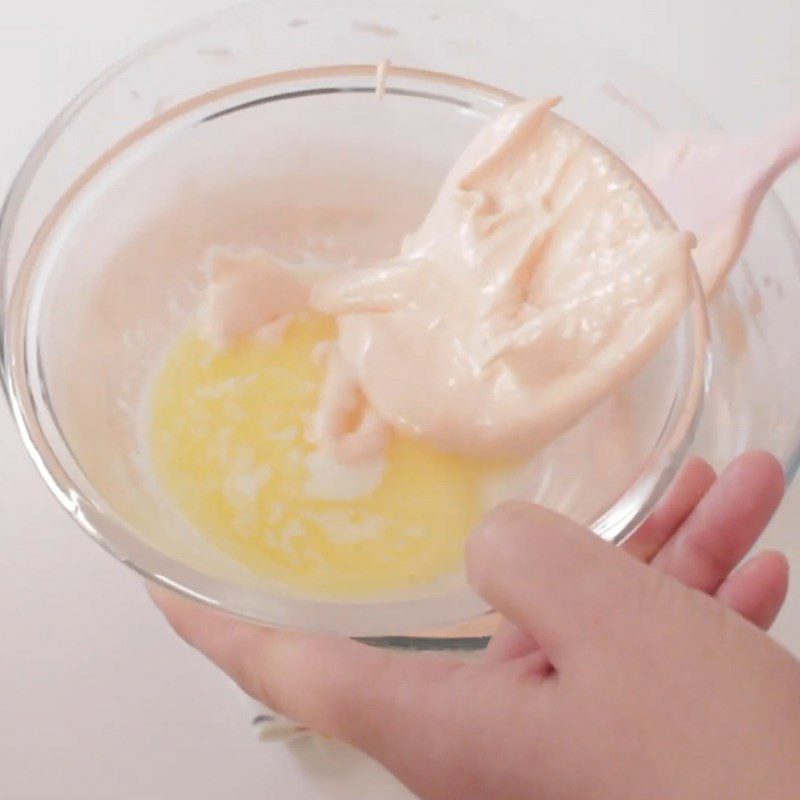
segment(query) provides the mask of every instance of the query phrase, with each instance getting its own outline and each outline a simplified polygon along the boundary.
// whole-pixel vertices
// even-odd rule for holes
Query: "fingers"
[[[783,554],[776,552],[763,552],[753,558],[728,577],[722,584],[716,594],[718,600],[751,622],[764,630],[768,630],[777,616],[786,598],[789,581],[789,563]]]
[[[647,580],[647,569],[626,554],[606,543],[581,526],[562,516],[532,504],[508,503],[493,511],[470,538],[467,548],[467,572],[473,587],[498,611],[539,644],[555,665],[578,643],[602,640],[606,632],[632,613],[643,580]]]
[[[733,462],[691,512],[676,535],[654,556],[652,563],[690,587],[713,594],[729,573],[747,553],[763,531],[782,498],[784,487],[784,476],[779,462],[771,455],[759,452],[752,452],[741,456]]]
[[[623,546],[627,552],[642,561],[649,562],[676,532],[716,481],[716,473],[708,463],[697,457],[690,457],[682,468],[672,485],[647,519]]]
[[[153,599],[177,633],[234,679],[244,691],[279,713],[311,728],[341,738],[378,757],[388,748],[387,736],[392,736],[391,747],[408,748],[448,699],[450,678],[464,665],[454,659],[402,655],[356,643],[340,637],[313,636],[269,629],[239,621],[159,588],[148,587]]]
[[[787,596],[789,581],[789,563],[785,556],[778,552],[765,552],[756,556],[726,578],[715,595],[718,601],[765,631],[771,627],[782,607]],[[484,656],[484,663],[492,664],[538,653],[542,656],[537,670],[543,677],[549,673],[549,663],[532,638],[508,620],[503,620],[491,640]],[[531,662],[530,668],[533,673],[535,665]]]
[[[686,585],[713,594],[758,538],[780,500],[783,489],[783,476],[779,464],[772,456],[758,452],[747,454],[736,460],[717,482],[712,468],[699,458],[690,460],[665,498],[628,547],[638,559],[648,560]],[[785,579],[780,566],[771,559],[769,564],[758,564],[744,571],[717,597],[757,625],[770,625],[785,596]],[[498,630],[485,657],[486,662],[493,663],[530,654],[542,639],[531,626],[533,621],[523,615],[514,618]],[[511,548],[515,540],[522,553],[532,548],[535,510],[523,505],[510,513],[511,526],[523,530],[506,534],[504,544]],[[482,590],[499,611],[504,601],[516,602],[507,589],[509,597],[493,600],[487,595],[504,589],[490,586]],[[489,531],[507,524],[503,517],[490,517],[487,523]],[[510,569],[524,569],[524,556],[518,560],[512,555],[507,557]],[[544,524],[564,525],[564,521],[552,515]],[[525,584],[532,580],[529,576],[518,585],[518,592],[525,592]],[[474,580],[481,580],[481,566],[478,562]],[[520,516],[529,518],[521,523]]]

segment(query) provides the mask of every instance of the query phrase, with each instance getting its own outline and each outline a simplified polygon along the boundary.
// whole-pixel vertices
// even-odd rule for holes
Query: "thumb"
[[[533,638],[555,666],[588,645],[600,645],[616,638],[616,632],[630,627],[632,619],[641,606],[642,593],[648,581],[656,580],[647,568],[625,552],[607,543],[582,526],[554,512],[533,504],[514,502],[498,507],[471,536],[467,548],[467,568],[469,579],[475,590],[497,610]]]

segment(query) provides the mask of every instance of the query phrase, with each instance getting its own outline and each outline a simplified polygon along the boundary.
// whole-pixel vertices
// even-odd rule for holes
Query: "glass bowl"
[[[516,96],[565,95],[561,115],[579,124],[627,161],[648,150],[667,129],[694,130],[708,125],[702,115],[643,70],[578,52],[483,3],[259,3],[222,13],[154,43],[99,77],[53,122],[28,158],[10,192],[1,227],[4,383],[26,444],[47,483],[75,519],[106,549],[149,578],[236,615],[269,624],[380,638],[380,643],[447,646],[440,638],[385,639],[477,618],[452,644],[479,647],[492,621],[461,575],[418,592],[354,602],[302,596],[253,576],[194,535],[153,484],[139,440],[140,411],[153,364],[196,306],[201,256],[211,244],[266,245],[303,257],[279,210],[287,204],[314,202],[319,210],[317,252],[334,264],[356,252],[364,262],[380,256],[419,220],[448,166],[482,121]],[[706,315],[699,292],[670,341],[642,373],[537,456],[538,500],[585,523],[611,542],[623,541],[657,501],[692,445],[718,463],[745,446],[762,445],[780,454],[788,468],[796,466],[798,386],[790,386],[779,342],[781,310],[798,293],[796,236],[774,200],[769,200],[743,263],[720,299],[726,334],[714,346],[710,408],[695,439],[705,385]],[[361,180],[357,211],[326,231],[328,216],[342,202],[336,175],[344,172]],[[748,371],[759,368],[788,383],[781,399],[751,394]],[[610,447],[603,434],[623,414],[636,434]],[[392,61],[384,103],[374,99],[376,65],[386,57]],[[750,264],[766,265],[757,280],[760,311],[743,274],[756,274]],[[756,341],[776,356],[749,359]],[[645,90],[637,101],[631,80]],[[715,419],[725,414],[725,436]]]

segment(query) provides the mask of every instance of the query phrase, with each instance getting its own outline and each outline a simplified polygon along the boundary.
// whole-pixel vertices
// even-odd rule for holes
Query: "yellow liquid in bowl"
[[[361,597],[427,585],[461,568],[465,538],[484,512],[483,486],[501,467],[438,451],[425,443],[395,434],[387,448],[385,470],[377,489],[353,499],[325,499],[308,493],[309,468],[306,460],[316,449],[305,437],[309,420],[317,406],[324,368],[312,357],[315,346],[336,336],[332,319],[309,313],[296,318],[279,344],[251,340],[219,353],[191,332],[182,335],[169,352],[155,383],[148,443],[154,472],[168,496],[197,531],[233,559],[255,573],[314,594]]]

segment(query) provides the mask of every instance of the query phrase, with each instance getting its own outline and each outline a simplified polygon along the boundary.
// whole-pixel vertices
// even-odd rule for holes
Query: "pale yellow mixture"
[[[465,537],[484,511],[482,489],[485,480],[499,471],[497,466],[466,457],[442,453],[421,441],[394,434],[380,463],[352,476],[351,486],[335,487],[322,467],[315,484],[314,447],[305,432],[318,403],[324,368],[314,357],[315,346],[336,336],[332,318],[307,313],[293,321],[279,344],[249,340],[218,352],[192,331],[184,335],[169,354],[155,383],[149,444],[154,471],[168,495],[198,531],[228,555],[255,572],[303,590],[336,595],[361,596],[428,584],[460,567]],[[343,499],[322,499],[326,485]],[[376,481],[380,483],[375,490],[348,500]]]

